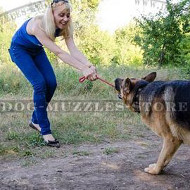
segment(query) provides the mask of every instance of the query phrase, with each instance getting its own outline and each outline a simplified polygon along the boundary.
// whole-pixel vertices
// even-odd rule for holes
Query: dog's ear
[[[156,72],[153,72],[149,74],[143,78],[142,79],[148,82],[153,82],[155,80],[156,76]]]
[[[128,78],[123,82],[125,82],[124,85],[124,90],[126,93],[130,93],[130,92],[132,89],[132,83],[130,79]]]

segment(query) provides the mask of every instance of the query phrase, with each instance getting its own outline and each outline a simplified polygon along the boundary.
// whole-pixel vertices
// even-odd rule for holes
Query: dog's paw
[[[149,167],[144,169],[145,172],[151,174],[156,175],[160,173],[160,171],[157,166],[155,162],[154,164],[150,164]]]

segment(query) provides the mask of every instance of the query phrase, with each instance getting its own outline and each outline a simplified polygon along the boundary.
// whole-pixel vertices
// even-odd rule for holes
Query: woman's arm
[[[46,33],[41,30],[37,30],[36,33],[34,30],[34,34],[36,37],[41,43],[43,45],[47,48],[57,56],[64,62],[72,66],[77,69],[81,70],[85,68],[85,65],[83,64],[82,63],[71,56],[65,51],[63,50],[52,41],[46,34]]]
[[[41,43],[43,45],[47,48],[57,56],[64,62],[70,65],[79,70],[83,73],[83,75],[87,77],[88,76],[94,73],[94,71],[93,69],[88,67],[89,66],[82,63],[78,60],[69,54],[65,51],[63,50],[58,46],[47,36],[45,32],[41,30],[42,29],[38,27],[40,26],[34,26],[33,28],[32,35],[35,35],[36,37]]]
[[[74,42],[73,37],[72,37],[65,39],[66,44],[69,50],[69,51],[73,57],[81,62],[86,65],[91,66],[93,65],[87,60],[87,59],[79,50],[76,46]]]
[[[96,78],[97,74],[96,68],[90,63],[87,59],[79,50],[76,46],[74,42],[73,37],[72,37],[65,39],[66,44],[69,50],[69,51],[74,58],[86,65],[92,69],[93,69],[94,73],[88,77],[88,79],[93,80]]]

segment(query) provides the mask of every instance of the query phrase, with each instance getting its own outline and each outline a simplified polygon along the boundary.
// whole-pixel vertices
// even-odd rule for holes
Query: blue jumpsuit
[[[47,113],[47,106],[53,96],[55,90],[57,85],[55,75],[52,67],[49,61],[42,45],[35,36],[27,34],[26,27],[30,19],[29,19],[17,30],[12,39],[11,45],[9,51],[12,60],[19,68],[22,72],[26,78],[31,84],[33,88],[33,92],[34,110],[31,119],[33,123],[40,125],[41,129],[41,134],[44,135],[51,134],[50,124]]]

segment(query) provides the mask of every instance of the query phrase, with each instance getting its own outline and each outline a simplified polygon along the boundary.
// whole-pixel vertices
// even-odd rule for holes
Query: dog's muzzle
[[[118,98],[121,99],[122,99],[122,97],[120,91],[120,86],[122,82],[122,79],[118,78],[116,78],[115,81],[115,88],[118,93]]]

